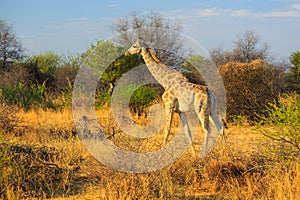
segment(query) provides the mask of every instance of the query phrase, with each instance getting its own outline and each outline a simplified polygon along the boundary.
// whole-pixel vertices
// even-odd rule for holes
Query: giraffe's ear
[[[138,37],[137,40],[137,42],[135,43],[137,43],[142,47],[147,47],[148,46],[144,41],[142,37]]]

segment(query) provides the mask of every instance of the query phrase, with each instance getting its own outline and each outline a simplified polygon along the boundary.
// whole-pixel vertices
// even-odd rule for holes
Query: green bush
[[[110,91],[109,89],[108,91],[100,93],[100,92],[96,94],[95,103],[96,109],[98,109],[104,106],[104,105],[108,105],[111,100],[111,96]]]
[[[131,112],[140,116],[145,112],[147,107],[148,107],[153,104],[155,100],[159,98],[160,91],[161,87],[151,84],[144,85],[139,87],[137,85],[133,84],[129,84],[125,86],[119,91],[114,91],[116,92],[115,101],[115,105],[113,106],[121,106],[123,110],[124,109],[127,109],[129,105],[129,107],[129,108]],[[129,99],[129,104],[128,106],[125,101],[128,101]]]
[[[54,108],[54,106],[52,102],[47,99],[45,81],[42,85],[38,84],[33,84],[28,87],[21,83],[15,86],[3,86],[2,89],[2,97],[1,95],[2,101],[3,101],[9,104],[15,105],[23,107],[27,109],[37,106],[40,106],[48,108]]]
[[[45,81],[47,86],[49,86],[53,87],[55,84],[54,85],[55,77],[55,71],[61,66],[62,62],[62,57],[50,51],[44,52],[46,53],[31,56],[26,59],[24,63],[28,71],[31,75],[32,80],[30,81],[36,81],[40,84],[43,84]]]
[[[135,90],[132,96],[131,96],[129,105],[132,112],[137,114],[140,116],[144,113],[146,108],[150,106],[156,98],[157,96],[157,92],[154,87],[149,86],[145,85],[147,86],[142,86]]]
[[[264,130],[263,135],[271,139],[272,142],[270,144],[271,149],[275,154],[277,156],[281,158],[287,158],[289,159],[294,158],[300,155],[300,94],[294,93],[290,95],[285,95],[279,98],[279,105],[271,103],[267,109],[268,117],[262,117],[260,124],[264,124],[269,125],[273,128]]]

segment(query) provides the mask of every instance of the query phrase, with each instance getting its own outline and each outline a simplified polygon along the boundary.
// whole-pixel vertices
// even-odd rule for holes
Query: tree
[[[266,43],[262,44],[260,44],[260,39],[258,35],[252,30],[246,30],[242,36],[237,36],[237,40],[233,42],[235,45],[234,49],[231,51],[226,51],[222,48],[217,48],[210,51],[210,54],[213,60],[216,64],[217,66],[222,65],[223,65],[229,62],[233,62],[250,63],[250,62],[258,59],[262,60],[266,60],[268,56],[268,52],[269,48],[267,44]]]
[[[267,58],[268,52],[268,45],[264,44],[260,47],[258,47],[259,41],[260,40],[258,35],[252,30],[246,30],[244,34],[241,36],[237,36],[237,41],[233,42],[235,43],[235,47],[233,51],[233,57],[234,61],[239,62],[246,62],[248,63],[254,60],[259,59],[264,60]]]
[[[299,75],[300,73],[300,51],[296,51],[292,53],[290,57],[290,62],[291,62],[293,66],[291,68],[292,72]]]
[[[217,65],[215,66],[220,66],[232,61],[231,54],[231,52],[229,51],[226,52],[222,47],[220,47],[212,49],[209,53],[211,58],[214,62]]]
[[[163,62],[169,65],[174,65],[179,63],[183,60],[179,59],[183,56],[182,46],[182,42],[180,38],[180,33],[182,30],[182,25],[177,22],[173,23],[162,15],[158,13],[152,12],[146,15],[140,16],[133,12],[129,17],[120,18],[113,22],[111,27],[114,37],[115,42],[121,45],[130,47],[135,41],[137,37],[141,37],[148,45],[154,49],[158,58]]]
[[[13,61],[21,58],[22,56],[23,49],[22,45],[18,40],[11,26],[7,25],[4,21],[0,19],[0,54],[1,68],[4,69],[7,67],[7,63],[9,60]]]
[[[289,79],[291,86],[290,84],[291,89],[295,91],[300,92],[300,51],[296,51],[292,53],[290,57],[290,61],[292,65],[290,68],[290,81]]]

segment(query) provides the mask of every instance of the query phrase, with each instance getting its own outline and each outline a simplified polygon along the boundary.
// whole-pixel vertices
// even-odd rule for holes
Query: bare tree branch
[[[4,21],[0,19],[0,57],[1,65],[2,69],[5,69],[9,60],[13,61],[18,59],[21,58],[21,53],[23,52],[23,48],[21,43],[19,42],[14,33],[12,27],[7,25]]]
[[[182,30],[182,25],[178,22],[173,23],[162,15],[158,13],[152,12],[148,14],[143,16],[139,16],[135,13],[131,13],[130,17],[117,19],[111,26],[112,31],[114,36],[114,42],[126,46],[131,46],[135,41],[137,37],[141,37],[150,47],[154,48],[158,58],[163,62],[169,65],[175,65],[181,62],[179,58],[183,57],[182,42],[180,38],[180,34]]]

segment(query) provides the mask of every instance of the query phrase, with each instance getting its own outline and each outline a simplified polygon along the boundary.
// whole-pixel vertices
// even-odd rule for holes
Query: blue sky
[[[184,27],[184,32],[202,44],[206,50],[222,46],[226,49],[232,49],[237,35],[241,34],[248,29],[254,30],[260,37],[261,41],[269,44],[272,56],[276,58],[287,58],[292,51],[300,50],[300,0],[289,0],[189,0],[153,0],[149,1],[125,0],[51,0],[1,0],[0,7],[0,18],[13,26],[16,33],[26,49],[27,54],[34,54],[44,52],[50,50],[59,53],[81,53],[87,50],[91,43],[95,43],[98,39],[105,39],[111,36],[110,24],[119,17],[127,16],[134,11],[142,15],[150,11],[155,11],[159,12],[172,20],[181,21]]]

